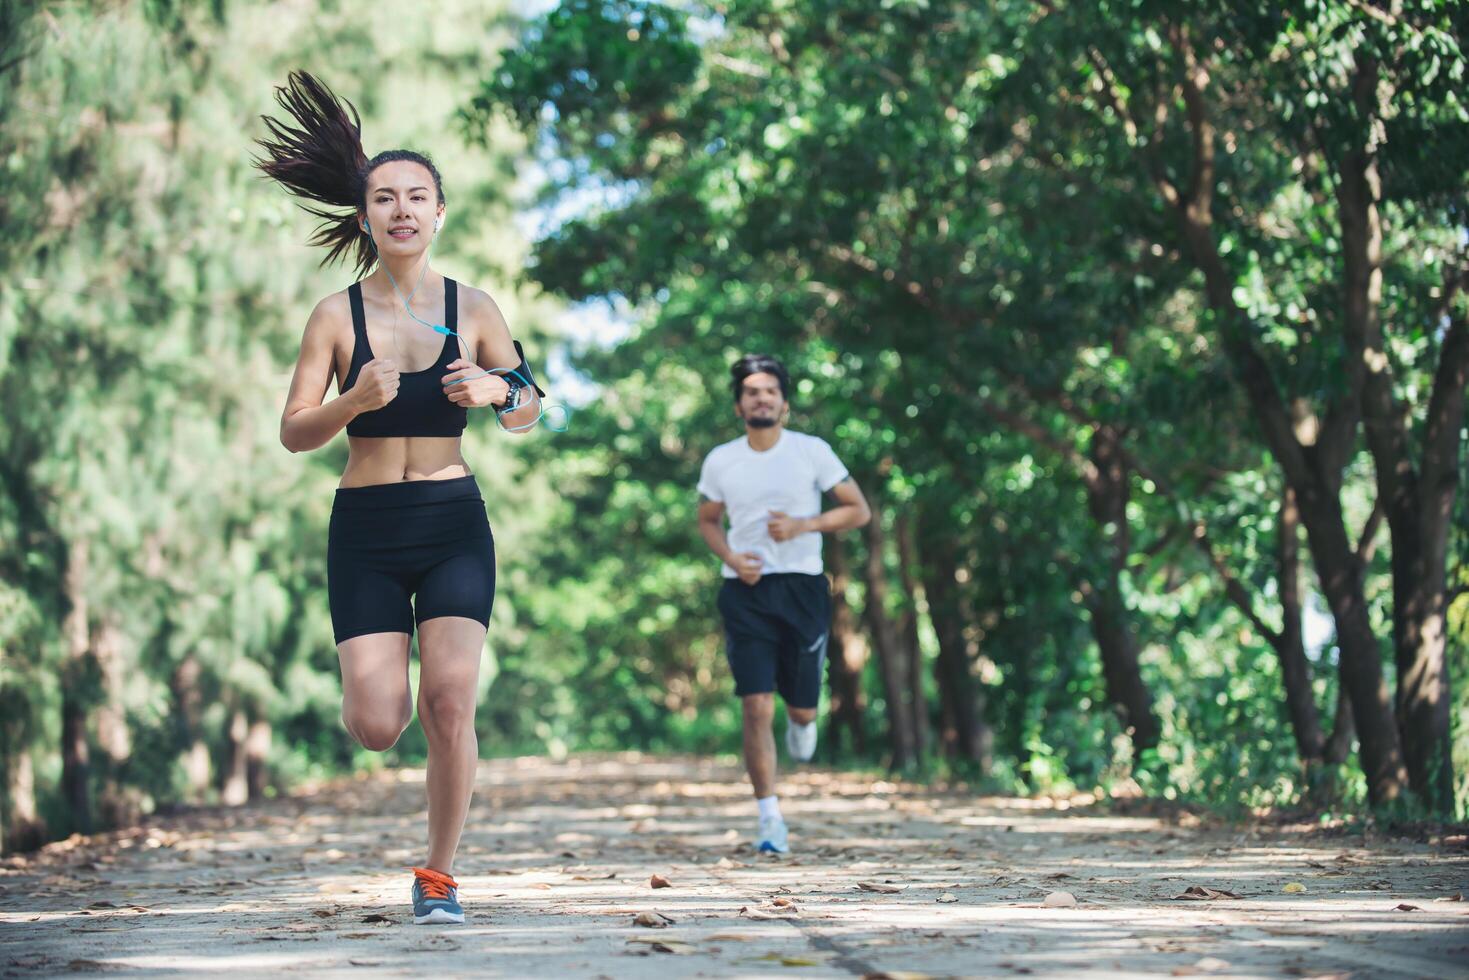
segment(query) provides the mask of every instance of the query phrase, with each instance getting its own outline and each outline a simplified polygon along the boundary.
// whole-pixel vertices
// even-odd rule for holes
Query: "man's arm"
[[[729,547],[723,524],[724,503],[701,496],[698,508],[698,524],[700,532],[707,545],[714,554],[727,564],[731,563],[733,555]]]
[[[814,516],[803,518],[795,518],[778,511],[772,511],[768,526],[771,537],[777,541],[784,541],[804,533],[830,533],[864,526],[870,521],[871,511],[860,489],[853,479],[849,478],[834,486],[831,491],[838,501],[838,506]]]
[[[735,570],[741,580],[750,585],[754,584],[760,579],[762,562],[759,556],[753,553],[735,553],[729,546],[723,524],[725,504],[701,496],[698,511],[699,530],[709,548],[726,564]]]

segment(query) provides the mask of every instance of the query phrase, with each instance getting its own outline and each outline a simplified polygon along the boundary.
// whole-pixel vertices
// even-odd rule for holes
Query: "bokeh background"
[[[829,439],[875,504],[870,527],[826,542],[837,607],[820,761],[904,772],[988,792],[1182,798],[1228,813],[1295,809],[1330,821],[1371,815],[1465,817],[1469,801],[1469,445],[1462,394],[1469,365],[1465,4],[1443,0],[1265,2],[804,0],[367,3],[227,0],[0,1],[0,837],[18,849],[182,804],[239,804],[316,777],[423,758],[417,726],[388,754],[364,753],[343,732],[325,592],[325,526],[346,443],[295,456],[278,444],[278,419],[304,320],[317,299],[351,281],[305,246],[312,222],[250,166],[274,88],[296,67],[316,73],[361,109],[367,153],[400,146],[430,152],[444,173],[449,216],[434,257],[439,269],[492,291],[559,399],[577,408],[570,432],[509,440],[484,417],[465,436],[500,547],[501,575],[478,722],[485,755],[621,749],[734,753],[739,725],[713,601],[719,570],[697,537],[693,486],[704,453],[740,433],[727,392],[728,362],[747,350],[780,355],[797,378],[791,426]]]

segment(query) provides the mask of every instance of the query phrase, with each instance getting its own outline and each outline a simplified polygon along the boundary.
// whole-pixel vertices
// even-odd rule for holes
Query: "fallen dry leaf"
[[[800,914],[798,910],[792,908],[770,911],[752,908],[744,906],[739,909],[739,914],[743,917],[754,920],[773,920],[799,918]]]
[[[627,941],[627,945],[645,945],[655,952],[674,954],[690,954],[696,952],[698,948],[691,944],[675,940],[643,938],[634,938]]]
[[[653,874],[650,878],[649,883],[650,887],[654,889],[668,888],[672,887],[671,882],[664,876],[657,874]]]
[[[900,893],[903,889],[900,887],[870,882],[858,882],[856,887],[862,891],[886,894],[893,894]]]
[[[394,920],[388,916],[378,913],[375,913],[364,916],[361,920],[365,923],[387,923],[391,924]]]
[[[1405,903],[1402,903],[1394,907],[1394,911],[1404,912],[1421,911],[1423,910],[1418,906]]]
[[[1173,896],[1174,900],[1195,900],[1242,899],[1240,895],[1230,891],[1203,886],[1193,885],[1185,889],[1183,893]]]
[[[770,952],[754,959],[758,962],[769,962],[778,963],[785,966],[802,967],[814,967],[819,966],[836,957],[837,953],[821,951],[808,951],[797,955]]]
[[[1300,894],[1304,893],[1308,890],[1305,885],[1299,882],[1289,882],[1282,887],[1282,893],[1289,894]]]
[[[638,913],[633,921],[633,925],[650,928],[665,928],[676,921],[656,911],[644,911]]]

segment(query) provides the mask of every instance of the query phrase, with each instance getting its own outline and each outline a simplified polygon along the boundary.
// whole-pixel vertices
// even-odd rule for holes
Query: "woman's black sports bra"
[[[348,436],[363,437],[458,437],[467,426],[467,409],[450,401],[441,381],[448,372],[447,365],[462,356],[456,336],[446,336],[443,348],[437,361],[424,371],[400,372],[400,387],[394,399],[378,409],[360,414],[346,425]],[[353,387],[363,366],[374,358],[367,335],[364,304],[360,282],[348,287],[355,342],[350,366],[341,390],[345,392]],[[457,331],[457,284],[452,279],[444,278],[445,326],[452,331]]]

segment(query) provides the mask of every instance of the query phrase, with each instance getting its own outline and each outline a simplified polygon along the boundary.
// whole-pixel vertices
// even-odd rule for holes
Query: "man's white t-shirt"
[[[848,471],[823,439],[783,429],[777,444],[763,452],[755,451],[744,436],[714,448],[704,460],[697,489],[704,498],[724,504],[729,523],[727,542],[733,551],[756,553],[762,558],[762,574],[790,573],[817,574],[823,573],[821,533],[811,531],[779,543],[770,537],[767,527],[771,511],[779,511],[796,518],[813,517],[821,512],[821,494],[848,478]],[[726,564],[723,568],[724,578],[738,578],[736,571]]]

